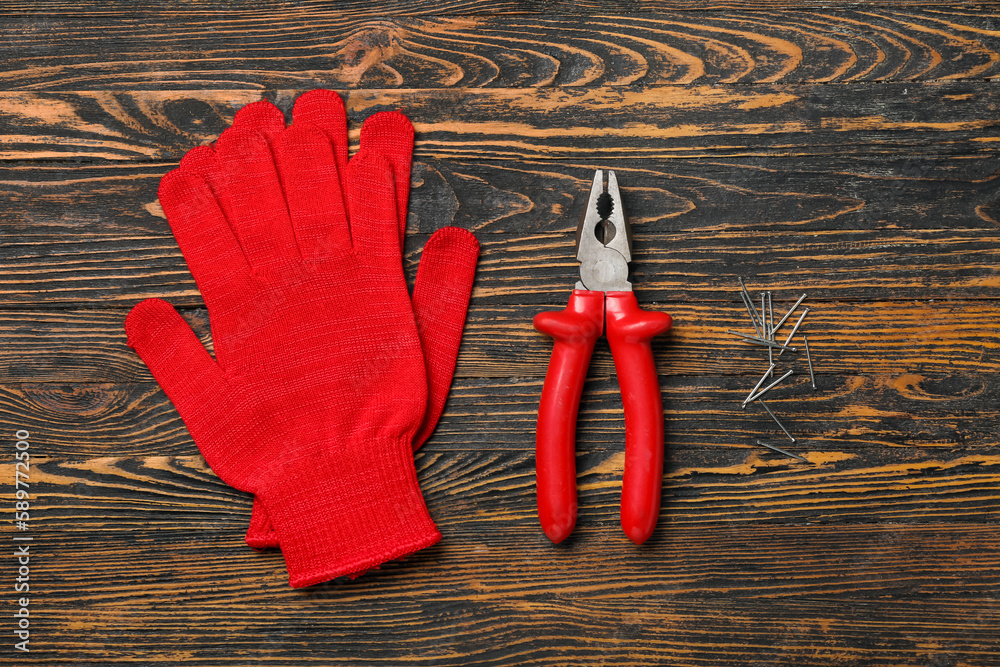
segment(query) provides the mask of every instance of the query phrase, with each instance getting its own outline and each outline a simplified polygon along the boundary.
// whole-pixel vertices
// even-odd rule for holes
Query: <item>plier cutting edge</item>
[[[533,318],[534,327],[555,340],[539,406],[536,436],[536,476],[539,519],[547,536],[556,544],[570,535],[577,519],[575,432],[580,399],[592,352],[607,319],[607,334],[623,399],[626,437],[626,448],[621,501],[621,524],[626,534],[635,544],[643,544],[653,532],[659,516],[664,450],[663,410],[659,382],[651,350],[651,338],[670,329],[673,318],[665,313],[640,310],[628,278],[628,265],[631,260],[631,230],[625,218],[615,172],[597,170],[586,208],[576,232],[577,259],[580,263],[580,277],[564,311],[541,312]]]

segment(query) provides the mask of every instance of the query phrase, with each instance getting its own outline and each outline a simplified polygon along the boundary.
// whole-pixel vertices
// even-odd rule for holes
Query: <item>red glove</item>
[[[445,227],[433,235],[423,250],[414,288],[412,303],[425,360],[429,391],[427,409],[423,422],[412,443],[414,451],[420,448],[433,432],[442,413],[451,385],[467,312],[478,254],[478,244],[463,230]],[[346,113],[340,98],[324,90],[303,94],[295,109],[296,122],[310,122],[323,129],[334,148],[334,156],[338,165],[347,165],[348,141]],[[382,153],[388,158],[397,185],[397,217],[400,223],[400,234],[405,233],[408,204],[413,138],[410,132],[379,132],[378,142]],[[265,100],[247,106],[239,111],[229,132],[244,126],[254,127],[271,140],[285,129],[284,116],[274,105]],[[279,547],[279,540],[261,503],[255,500],[246,541],[252,548],[261,549]],[[383,126],[377,115],[362,131],[368,145],[372,144],[373,128]],[[339,216],[339,210],[329,210],[324,215]],[[312,95],[326,97],[321,101],[311,102]],[[220,182],[215,187],[220,190],[226,187]],[[339,168],[337,174],[343,174],[347,169]]]
[[[408,183],[396,179],[397,148],[412,139],[412,127],[401,113],[376,114],[364,125],[361,151],[348,164],[346,142],[337,142],[345,116],[338,96],[316,90],[298,99],[291,128],[278,130],[276,116],[261,105],[251,105],[213,147],[195,149],[160,184],[160,202],[209,309],[216,355],[214,361],[171,305],[153,298],[136,305],[125,322],[129,344],[139,353],[178,410],[210,466],[228,484],[256,495],[273,523],[284,554],[292,586],[303,586],[366,570],[438,542],[440,535],[430,518],[417,483],[411,448],[426,413],[428,389],[424,355],[402,269],[400,201]],[[451,276],[436,275],[435,284],[470,283],[478,245],[468,233],[453,229],[440,231],[445,247],[464,247],[459,264],[441,264]]]

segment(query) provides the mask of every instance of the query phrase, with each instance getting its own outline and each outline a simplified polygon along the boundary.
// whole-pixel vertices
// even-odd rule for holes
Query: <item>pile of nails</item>
[[[747,343],[767,348],[769,366],[762,376],[742,403],[744,410],[749,403],[758,403],[792,442],[797,441],[761,397],[794,373],[794,369],[790,369],[778,378],[763,386],[768,379],[773,378],[779,360],[785,352],[797,353],[799,349],[790,345],[809,311],[808,307],[804,308],[782,344],[777,341],[777,331],[785,324],[806,298],[806,294],[802,295],[776,324],[774,320],[772,298],[771,292],[760,293],[760,311],[747,289],[742,278],[738,278],[740,287],[740,294],[752,323],[756,336],[731,330],[726,331]],[[816,389],[812,360],[807,336],[803,333],[802,338],[812,389]],[[805,458],[758,439],[759,445],[796,459],[808,462]]]

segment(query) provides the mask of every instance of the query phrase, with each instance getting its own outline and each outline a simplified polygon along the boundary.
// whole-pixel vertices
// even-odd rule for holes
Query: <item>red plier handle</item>
[[[565,311],[541,313],[534,318],[535,329],[554,337],[555,343],[541,398],[536,436],[536,472],[539,516],[545,533],[555,543],[561,542],[573,531],[577,514],[575,451],[575,431],[580,398],[595,341],[601,334],[604,317],[607,311],[607,332],[622,393],[626,428],[626,457],[621,504],[622,527],[635,544],[645,543],[655,527],[659,515],[663,457],[663,413],[659,383],[651,350],[651,338],[671,328],[672,319],[668,314],[641,310],[632,291],[610,292],[574,290]]]
[[[536,478],[538,511],[543,530],[554,543],[562,542],[573,530],[577,517],[575,437],[578,408],[587,371],[595,343],[602,333],[604,320],[604,291],[573,290],[566,310],[540,313],[533,318],[534,328],[554,338],[554,346],[542,392],[539,408],[536,435]]]
[[[652,534],[659,516],[664,452],[664,421],[660,386],[651,348],[651,339],[669,329],[672,324],[671,315],[661,312],[640,310],[634,292],[608,292],[606,300],[607,334],[621,390],[625,416],[626,448],[621,501],[621,525],[627,536],[637,545],[643,544]]]

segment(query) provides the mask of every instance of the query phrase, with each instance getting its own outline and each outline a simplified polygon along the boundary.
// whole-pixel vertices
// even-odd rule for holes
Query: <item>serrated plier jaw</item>
[[[580,278],[575,289],[598,291],[632,291],[632,284],[628,281],[629,265],[631,258],[631,230],[625,217],[619,187],[614,171],[596,170],[589,198],[576,233],[577,259],[580,263]]]

